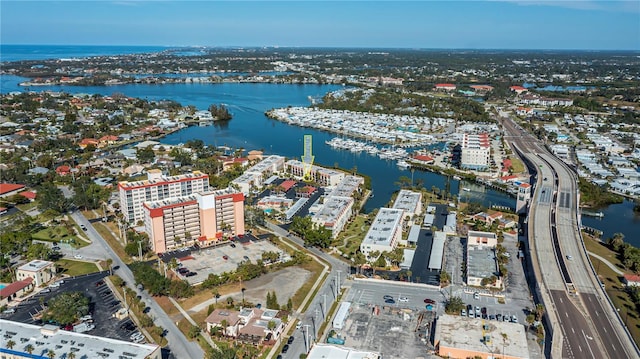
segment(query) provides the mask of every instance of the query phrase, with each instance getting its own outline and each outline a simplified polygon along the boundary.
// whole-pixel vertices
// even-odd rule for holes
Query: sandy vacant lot
[[[267,292],[271,291],[275,291],[280,305],[286,304],[287,302],[304,283],[311,278],[311,272],[298,267],[288,267],[279,271],[267,274],[242,284],[245,289],[245,300],[255,304],[260,303],[264,305],[266,301]],[[188,309],[188,312],[193,313],[198,312],[204,309],[209,305],[215,303],[215,299],[213,298]],[[234,297],[234,301],[241,301],[242,297],[241,291],[220,297],[217,302],[224,302],[228,296]]]

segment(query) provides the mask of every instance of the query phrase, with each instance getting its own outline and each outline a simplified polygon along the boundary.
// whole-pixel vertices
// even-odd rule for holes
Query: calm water
[[[637,247],[640,247],[640,234],[638,233],[640,228],[640,213],[633,212],[634,202],[627,200],[620,204],[611,205],[605,208],[597,210],[603,212],[604,218],[596,218],[582,215],[582,223],[587,226],[601,230],[603,233],[602,239],[612,238],[614,233],[621,233],[625,235],[625,241]]]
[[[35,60],[77,58],[96,56],[160,52],[170,48],[159,46],[91,46],[69,45],[14,45],[0,44],[0,62],[7,62],[23,60]]]

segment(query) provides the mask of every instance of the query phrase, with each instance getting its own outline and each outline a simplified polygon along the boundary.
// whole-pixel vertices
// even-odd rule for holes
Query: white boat
[[[410,168],[411,166],[410,164],[403,160],[399,160],[397,163],[397,166],[401,168]]]
[[[452,179],[460,181],[461,179],[462,178],[456,175],[452,177],[454,178]]]
[[[466,187],[465,188],[464,186],[463,191],[470,192],[470,189]]]

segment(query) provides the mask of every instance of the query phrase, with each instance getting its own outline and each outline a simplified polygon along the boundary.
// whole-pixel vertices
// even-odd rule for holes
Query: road
[[[283,358],[298,359],[300,355],[309,351],[311,342],[316,342],[321,324],[325,319],[328,310],[336,300],[336,295],[335,291],[337,278],[340,277],[340,283],[344,283],[346,275],[349,271],[349,266],[345,263],[315,248],[307,248],[308,251],[326,261],[330,264],[331,270],[327,279],[320,287],[305,313],[300,313],[299,319],[302,325],[300,329],[296,330],[294,335],[295,339],[289,346],[287,353],[282,354]],[[273,232],[292,241],[300,246],[304,246],[304,241],[300,238],[289,234],[286,230],[271,223],[267,223],[267,228]],[[305,341],[305,336],[309,339]]]
[[[138,292],[142,297],[142,301],[148,304],[151,309],[149,314],[154,320],[155,324],[167,330],[166,338],[169,344],[168,346],[174,358],[204,358],[204,352],[196,342],[190,342],[180,331],[175,324],[155,301],[146,291]],[[73,211],[71,216],[79,225],[83,224],[88,228],[85,233],[93,243],[101,246],[106,257],[113,259],[113,266],[120,266],[116,273],[125,281],[127,286],[136,291],[133,274],[125,263],[121,260],[97,231],[93,227],[89,221],[78,211]]]
[[[561,336],[554,332],[553,353],[561,352],[562,358],[625,358],[638,357],[640,353],[623,326],[621,321],[612,305],[608,302],[589,261],[580,233],[577,214],[578,198],[577,180],[573,172],[562,162],[547,151],[540,142],[521,128],[510,119],[503,117],[501,119],[506,132],[505,139],[514,144],[533,165],[538,173],[535,191],[530,203],[529,216],[529,232],[533,250],[531,254],[535,266],[537,279],[542,281],[542,295],[547,311],[551,311],[551,322],[556,331],[560,326]],[[557,338],[561,339],[559,344]]]

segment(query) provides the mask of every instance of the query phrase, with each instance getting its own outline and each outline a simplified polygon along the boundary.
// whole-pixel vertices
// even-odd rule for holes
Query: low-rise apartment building
[[[264,181],[269,178],[272,174],[280,172],[284,169],[285,161],[284,156],[272,155],[265,158],[264,159],[248,169],[239,177],[235,179],[231,182],[233,186],[237,187],[244,195],[248,195],[254,188],[262,188]]]
[[[368,259],[371,252],[376,251],[393,251],[402,237],[402,220],[404,215],[404,211],[400,209],[381,208],[377,214],[360,246],[361,251]]]
[[[401,190],[398,195],[394,203],[392,208],[405,210],[404,211],[405,216],[410,218],[417,215],[421,214],[422,210],[422,193],[408,190]]]
[[[313,181],[321,186],[328,187],[337,186],[345,178],[346,174],[343,172],[313,165],[309,174],[310,177]],[[302,179],[305,173],[305,165],[303,162],[296,160],[290,160],[286,162],[285,167],[286,172],[297,178]]]
[[[324,199],[323,207],[311,217],[313,222],[328,229],[332,232],[332,237],[336,238],[343,229],[346,224],[353,213],[353,209],[354,199],[350,197],[329,196]]]

